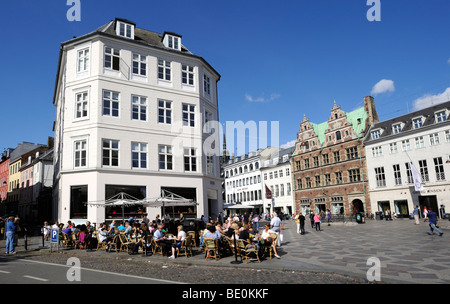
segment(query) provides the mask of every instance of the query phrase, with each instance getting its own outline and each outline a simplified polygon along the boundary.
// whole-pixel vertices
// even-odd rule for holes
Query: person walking
[[[312,211],[311,210],[310,217],[311,226],[314,230],[315,226],[315,220],[314,222],[315,213]]]
[[[419,207],[416,205],[413,211],[414,221],[415,219],[415,225],[419,225],[420,224],[419,217]]]
[[[320,217],[320,213],[317,213],[314,217],[314,222],[316,230],[317,231],[321,231],[320,226],[320,221],[321,221]]]
[[[10,216],[7,221],[6,226],[6,249],[5,253],[8,254],[16,254],[15,249],[15,234],[17,230],[17,227],[16,222],[13,216]]]
[[[328,226],[330,226],[331,218],[331,213],[329,209],[327,209],[326,212]]]
[[[300,214],[297,214],[295,217],[295,221],[297,228],[297,233],[300,234],[300,222],[299,218]]]
[[[430,232],[428,232],[428,234],[433,235],[434,231],[438,232],[440,237],[441,235],[442,237],[443,233],[440,229],[436,227],[437,223],[437,215],[431,208],[427,213],[427,218],[424,219],[425,222],[428,218],[430,228]]]
[[[426,207],[424,207],[423,212],[424,219],[427,218],[428,211]]]
[[[271,223],[270,222],[271,228],[271,229],[277,233],[279,235],[277,245],[280,246],[281,246],[281,242],[280,238],[281,230],[282,223],[276,212],[274,212],[272,216]]]
[[[305,234],[305,228],[304,230],[305,220],[306,220],[302,213],[300,212],[298,217],[300,228],[300,234],[303,235]]]

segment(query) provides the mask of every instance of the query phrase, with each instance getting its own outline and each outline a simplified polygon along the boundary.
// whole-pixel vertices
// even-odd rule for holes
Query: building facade
[[[371,200],[371,207],[374,212],[378,211],[384,212],[388,209],[396,213],[398,217],[408,217],[417,204],[423,212],[424,207],[433,209],[436,213],[440,213],[441,205],[450,212],[450,185],[449,181],[450,173],[450,102],[440,104],[378,123],[373,125],[364,140],[369,178],[369,188]],[[419,174],[424,189],[414,187],[414,169]]]
[[[339,105],[334,104],[328,120],[320,124],[311,123],[305,116],[301,122],[293,155],[292,168],[296,208],[295,212],[301,212],[308,215],[310,211],[323,212],[329,209],[332,214],[351,215],[358,212],[371,213],[365,158],[365,151],[363,147],[363,139],[370,126],[378,120],[373,97],[367,96],[364,100],[364,106],[353,111],[349,112],[342,111]]]
[[[261,178],[261,164],[274,157],[278,157],[279,148],[268,147],[247,154],[242,156],[233,158],[223,165],[223,169],[225,178],[225,192],[226,204],[223,206],[227,214],[231,214],[247,212],[251,212],[260,214],[264,212],[263,205],[263,184]]]
[[[291,162],[292,158],[292,154],[295,148],[294,146],[280,151],[278,156],[264,161],[261,167],[261,171],[263,192],[263,208],[264,212],[270,214],[273,212],[280,212],[284,214],[293,215],[295,208],[294,197],[292,189],[292,176],[291,172],[292,168]],[[266,187],[270,190],[272,198],[267,198],[266,191]]]
[[[93,32],[70,40],[61,44],[59,63],[53,103],[56,108],[54,162],[54,208],[55,220],[81,222],[87,219],[94,223],[113,219],[117,211],[90,206],[85,202],[101,202],[123,191],[137,199],[161,197],[161,190],[167,190],[186,198],[195,200],[198,204],[194,210],[177,209],[194,218],[204,214],[213,216],[222,209],[221,184],[218,154],[212,147],[219,147],[218,127],[210,124],[218,119],[217,83],[221,77],[202,57],[192,54],[181,42],[181,35],[170,32],[161,34],[142,29],[129,20],[116,18]],[[154,217],[162,211],[155,208],[148,208],[149,217]],[[131,208],[125,211],[132,216],[136,210]]]

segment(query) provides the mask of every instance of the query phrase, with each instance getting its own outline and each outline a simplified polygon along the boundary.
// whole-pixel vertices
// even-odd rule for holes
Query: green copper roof
[[[365,129],[366,121],[367,117],[367,113],[363,106],[351,112],[346,112],[342,111],[346,116],[347,121],[352,125],[353,130],[358,137]],[[318,140],[321,146],[325,141],[325,132],[328,128],[328,121],[319,124],[311,123],[315,134],[318,136]],[[359,118],[359,123],[357,122]]]

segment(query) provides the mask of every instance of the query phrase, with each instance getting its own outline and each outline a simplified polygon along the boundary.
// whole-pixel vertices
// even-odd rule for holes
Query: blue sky
[[[53,136],[52,127],[55,116],[55,109],[52,102],[60,43],[93,30],[117,17],[133,20],[139,27],[157,32],[172,31],[183,34],[183,44],[192,52],[205,58],[222,76],[219,86],[219,121],[268,121],[279,121],[280,145],[295,139],[301,119],[305,115],[313,122],[320,123],[326,120],[335,100],[345,112],[362,106],[364,96],[373,95],[381,121],[404,114],[420,106],[449,99],[450,91],[450,2],[446,0],[412,1],[400,0],[381,0],[381,21],[368,22],[366,15],[371,6],[366,5],[367,0],[225,1],[155,1],[81,0],[81,22],[69,22],[65,15],[70,8],[64,0],[17,1],[1,1],[0,7],[2,73],[0,79],[3,130],[0,142],[0,149],[14,147],[23,141],[45,144],[48,136]],[[378,91],[371,91],[378,82]]]

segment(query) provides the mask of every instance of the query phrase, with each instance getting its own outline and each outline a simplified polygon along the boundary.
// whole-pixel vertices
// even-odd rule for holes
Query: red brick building
[[[311,123],[308,118],[304,117],[300,124],[300,129],[297,135],[296,147],[293,156],[292,168],[295,193],[295,205],[296,211],[308,215],[310,211],[325,212],[328,208],[332,214],[351,215],[358,212],[371,213],[367,171],[363,143],[363,139],[370,126],[379,120],[376,112],[373,97],[367,96],[364,100],[364,106],[353,111],[349,112],[342,111],[340,106],[335,103],[331,110],[328,120],[320,124]]]

